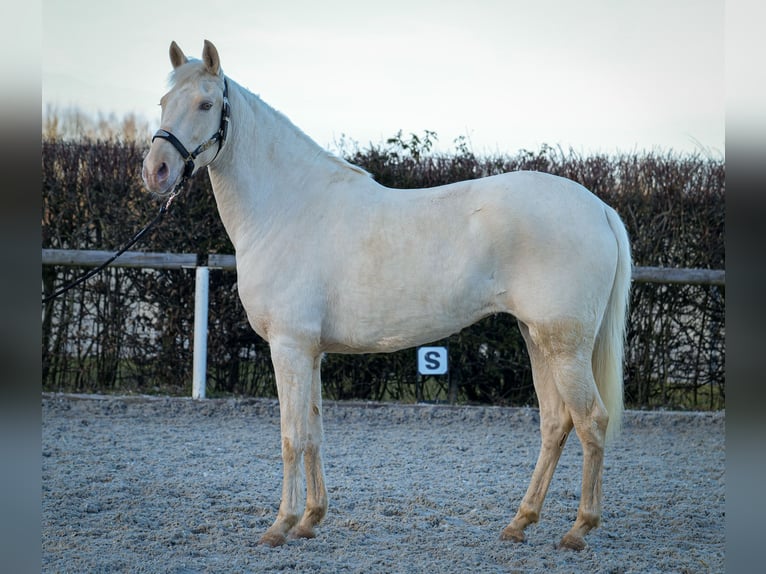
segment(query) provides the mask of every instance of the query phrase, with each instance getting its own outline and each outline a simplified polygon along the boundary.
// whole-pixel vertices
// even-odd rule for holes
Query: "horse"
[[[279,399],[283,477],[281,499],[276,518],[258,542],[277,547],[294,538],[313,538],[329,507],[321,449],[323,436],[320,366],[324,353],[391,352],[440,340],[494,313],[511,313],[516,319],[528,349],[539,408],[541,447],[530,483],[513,519],[500,533],[501,540],[523,542],[527,525],[537,522],[554,470],[573,427],[583,447],[582,492],[575,523],[559,542],[559,548],[584,549],[584,535],[600,524],[604,446],[618,431],[623,410],[622,362],[631,273],[629,237],[618,214],[583,186],[571,180],[540,172],[518,171],[426,189],[398,190],[381,186],[366,171],[323,149],[263,100],[224,75],[217,49],[206,39],[201,60],[188,58],[174,41],[170,46],[169,90],[162,98],[160,127],[143,162],[142,176],[147,190],[164,198],[195,171],[207,167],[219,215],[236,252],[237,290],[251,326],[269,345]]]

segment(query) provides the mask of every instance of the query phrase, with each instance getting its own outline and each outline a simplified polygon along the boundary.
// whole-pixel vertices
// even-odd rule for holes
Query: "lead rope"
[[[135,244],[158,223],[161,221],[175,198],[182,193],[184,187],[188,180],[188,176],[184,176],[171,193],[167,200],[161,207],[157,215],[142,229],[137,233],[127,242],[112,256],[102,264],[86,273],[74,281],[60,288],[50,295],[43,297],[42,302],[46,303],[54,299],[81,284],[101,271],[124,253]]]

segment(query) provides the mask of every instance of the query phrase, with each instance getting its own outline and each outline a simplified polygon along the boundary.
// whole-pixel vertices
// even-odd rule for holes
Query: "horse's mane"
[[[284,123],[302,137],[312,142],[323,155],[340,166],[361,175],[372,177],[370,173],[363,169],[328,151],[314,142],[285,115],[265,102],[257,95],[241,85],[237,85],[249,103],[266,107]],[[190,57],[187,63],[196,65],[183,65],[170,72],[168,79],[169,88],[186,81],[201,80],[210,76],[201,61]],[[229,83],[237,83],[230,79]],[[224,77],[220,71],[220,78]]]
[[[257,95],[240,85],[242,92],[248,101],[267,108],[270,112],[278,118],[301,138],[309,141],[316,147],[319,154],[323,154],[329,159],[341,167],[351,171],[371,178],[372,176],[368,171],[330,152],[315,142],[297,126],[284,114],[266,102]]]

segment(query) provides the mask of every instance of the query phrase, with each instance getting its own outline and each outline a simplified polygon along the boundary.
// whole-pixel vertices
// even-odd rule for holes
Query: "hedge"
[[[348,160],[365,168],[382,184],[401,189],[430,186],[525,168],[558,174],[581,182],[620,213],[631,237],[634,265],[725,269],[724,218],[725,165],[722,160],[663,152],[586,156],[549,146],[512,155],[477,157],[461,139],[452,154],[431,153],[434,134],[426,131],[424,136],[398,134],[383,144],[340,150]],[[43,306],[43,389],[53,391],[189,394],[191,383],[194,272],[109,268],[82,286]],[[725,396],[725,287],[636,283],[632,290],[625,363],[626,404],[642,408],[723,408]],[[413,400],[419,382],[423,400],[446,401],[449,383],[457,388],[457,402],[523,405],[536,404],[524,342],[512,317],[497,314],[435,344],[449,346],[450,376],[419,380],[414,349],[379,355],[327,355],[323,365],[324,396],[331,399]],[[139,169],[147,147],[133,143],[47,140],[42,143],[42,247],[109,250],[120,245],[155,214],[158,204],[142,188]],[[212,271],[208,347],[208,395],[276,396],[268,347],[250,328],[238,297],[234,272]],[[234,253],[217,213],[206,172],[195,175],[187,192],[177,200],[161,225],[139,248],[149,251],[183,253]],[[47,266],[42,269],[42,287],[45,294],[82,273],[82,269]]]

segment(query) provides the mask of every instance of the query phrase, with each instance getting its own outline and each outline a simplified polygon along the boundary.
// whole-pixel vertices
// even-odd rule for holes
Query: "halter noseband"
[[[217,143],[218,147],[216,154],[211,162],[216,158],[222,147],[227,135],[230,116],[230,107],[228,99],[228,83],[224,77],[223,101],[221,113],[221,119],[218,131],[209,139],[201,144],[193,152],[188,152],[184,145],[170,132],[163,129],[159,129],[152,138],[152,142],[157,138],[164,139],[171,143],[180,154],[184,161],[184,170],[182,176],[182,182],[187,180],[191,175],[194,170],[195,164],[195,159],[213,145]]]

